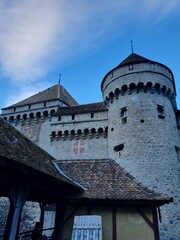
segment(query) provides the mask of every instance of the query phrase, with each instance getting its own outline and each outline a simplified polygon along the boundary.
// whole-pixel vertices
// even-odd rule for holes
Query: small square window
[[[157,110],[159,114],[164,114],[164,106],[160,105],[157,105]]]
[[[127,117],[123,117],[125,118],[122,118],[122,124],[126,124],[127,122]]]

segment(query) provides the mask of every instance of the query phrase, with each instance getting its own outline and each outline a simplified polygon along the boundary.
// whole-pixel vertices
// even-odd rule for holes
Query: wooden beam
[[[145,221],[152,229],[153,230],[154,230],[154,226],[153,223],[147,216],[140,208],[136,208],[137,211]]]

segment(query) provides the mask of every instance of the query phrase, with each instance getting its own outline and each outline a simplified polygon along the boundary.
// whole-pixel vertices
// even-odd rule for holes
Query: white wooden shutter
[[[73,231],[71,240],[102,240],[102,223],[101,216],[98,216],[92,215],[90,216],[75,216],[74,220]]]

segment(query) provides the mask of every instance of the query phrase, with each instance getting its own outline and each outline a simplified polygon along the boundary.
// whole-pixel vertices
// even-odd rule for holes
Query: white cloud
[[[30,93],[35,91],[31,84],[37,84],[39,79],[46,75],[53,66],[54,61],[63,62],[65,58],[74,56],[78,53],[91,49],[91,51],[100,44],[98,40],[108,36],[108,34],[113,33],[121,32],[125,26],[127,27],[129,22],[136,21],[136,24],[144,22],[145,26],[147,22],[157,23],[172,14],[178,14],[180,6],[179,0],[138,0],[140,1],[128,0],[124,1],[118,0],[95,0],[90,1],[88,0],[37,0],[33,1],[25,0],[11,0],[13,1],[0,0],[0,67],[1,71],[0,74],[8,76],[10,80],[20,88],[24,88],[23,82],[28,82],[28,87],[22,90]]]

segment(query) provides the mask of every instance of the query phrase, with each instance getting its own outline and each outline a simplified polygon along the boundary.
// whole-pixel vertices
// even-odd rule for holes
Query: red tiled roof
[[[56,160],[49,154],[32,142],[13,127],[0,117],[0,160],[3,158],[7,159],[30,168],[46,174],[54,178],[67,183],[70,184],[77,186],[74,182],[70,180],[61,174],[55,166],[52,161]]]
[[[61,160],[56,162],[63,172],[71,178],[79,183],[87,189],[84,192],[74,195],[74,198],[81,199],[98,199],[121,200],[137,200],[158,201],[162,201],[169,202],[173,200],[167,196],[151,191],[144,187],[139,183],[129,174],[123,169],[113,160],[106,159],[104,160]]]

